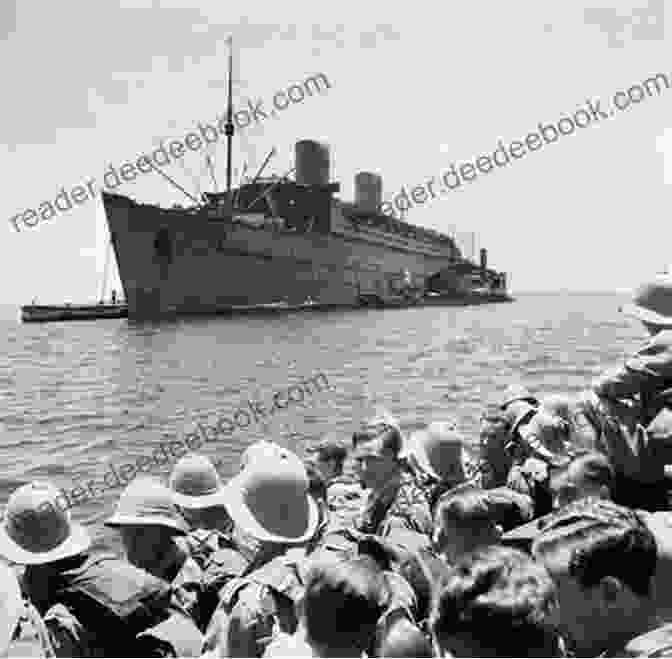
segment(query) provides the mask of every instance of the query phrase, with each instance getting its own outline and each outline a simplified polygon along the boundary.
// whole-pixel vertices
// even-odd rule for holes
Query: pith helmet
[[[241,530],[261,541],[290,544],[295,543],[300,544],[312,538],[318,526],[319,518],[317,504],[308,494],[309,481],[302,461],[289,450],[277,446],[255,451],[255,459],[226,486],[225,506],[234,522]]]
[[[362,428],[365,430],[374,430],[379,428],[382,426],[388,426],[395,429],[401,436],[402,433],[400,424],[397,418],[393,416],[389,410],[382,406],[378,406],[375,410],[373,414],[362,422]]]
[[[515,433],[520,425],[525,421],[529,420],[539,405],[538,399],[526,388],[519,384],[510,385],[502,394],[497,394],[492,402],[503,411],[503,413],[510,427],[511,434]]]
[[[576,405],[576,400],[569,394],[556,394],[547,395],[542,397],[540,407],[545,411],[554,416],[561,418],[568,422],[572,422],[573,411]]]
[[[14,632],[19,622],[23,609],[23,603],[17,578],[13,570],[6,566],[0,563],[0,656],[6,656]]]
[[[253,443],[242,453],[240,463],[240,471],[244,470],[248,465],[253,464],[258,456],[268,455],[270,452],[283,450],[280,445],[272,441],[263,439]]]
[[[90,545],[90,537],[84,527],[71,521],[68,509],[63,510],[58,504],[63,495],[48,482],[33,482],[17,489],[9,498],[0,530],[0,555],[15,563],[25,565],[39,565],[74,556],[88,549]]]
[[[632,302],[622,307],[624,313],[647,323],[662,327],[672,327],[672,273],[657,275],[654,279],[640,285],[634,293]]]
[[[173,502],[171,491],[156,478],[149,476],[141,476],[134,479],[121,494],[114,514],[105,522],[106,526],[115,527],[131,525],[147,525],[162,526],[173,530],[181,534],[186,534],[188,529],[186,523]]]
[[[175,465],[171,474],[169,483],[175,504],[184,508],[195,509],[200,509],[223,504],[224,486],[217,471],[209,458],[199,454],[189,454],[180,459]]]
[[[498,403],[502,409],[506,408],[511,403],[519,401],[523,401],[536,406],[539,402],[537,398],[531,394],[530,390],[519,384],[515,384],[509,386],[498,399]]]
[[[445,482],[462,481],[465,477],[465,468],[468,457],[465,451],[465,441],[454,421],[432,422],[426,429],[414,432],[411,436],[403,453],[404,457],[413,457],[421,469],[438,480]]]

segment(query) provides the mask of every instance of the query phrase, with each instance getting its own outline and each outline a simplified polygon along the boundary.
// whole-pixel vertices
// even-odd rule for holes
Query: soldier
[[[330,438],[326,438],[316,444],[306,447],[306,452],[310,455],[314,456],[314,461],[328,483],[343,477],[343,471],[344,465],[348,452],[347,447],[341,442],[335,439]]]
[[[217,471],[208,457],[197,454],[184,455],[175,465],[170,476],[169,484],[173,497],[173,501],[190,527],[190,531],[184,540],[190,555],[202,570],[206,569],[211,555],[223,547],[232,547],[231,534],[233,523],[223,503],[225,488]]]
[[[554,400],[543,405],[522,386],[514,385],[505,390],[502,398],[495,406],[501,418],[498,428],[499,432],[494,433],[492,408],[489,416],[483,420],[481,429],[482,453],[490,478],[484,478],[484,483],[499,485],[504,478],[509,488],[532,497],[535,505],[535,515],[543,515],[551,510],[550,478],[552,472],[566,465],[575,452],[571,440],[571,425],[562,415]]]
[[[551,480],[551,489],[553,496],[553,508],[558,509],[574,501],[582,498],[593,497],[601,499],[612,499],[615,483],[615,472],[607,456],[598,452],[588,452],[575,458],[562,470],[553,476]]]
[[[388,604],[389,592],[383,574],[374,563],[364,559],[356,559],[348,561],[327,561],[313,565],[306,576],[305,594],[302,602],[300,621],[295,634],[278,638],[268,649],[265,657],[291,656],[356,657],[371,656],[371,649],[374,643],[378,623]]]
[[[649,338],[623,365],[606,372],[595,381],[592,388],[598,395],[612,399],[637,401],[642,406],[644,415],[653,418],[665,402],[665,393],[672,385],[672,274],[668,273],[645,283],[637,289],[633,298],[633,302],[623,307],[622,312],[640,321],[649,334]]]
[[[456,421],[431,422],[426,428],[413,433],[402,451],[401,457],[407,460],[420,484],[425,490],[432,506],[443,493],[459,486],[472,485],[477,486],[481,484],[480,471],[478,462],[468,454],[465,437],[458,431]]]
[[[657,541],[639,514],[606,501],[583,499],[563,509],[547,524],[534,542],[532,549],[533,556],[547,567],[558,588],[559,604],[555,622],[575,656],[670,656],[672,648],[672,631],[669,626],[660,628],[653,583],[657,564]]]
[[[460,657],[561,657],[560,642],[552,624],[552,617],[557,601],[556,589],[546,570],[527,555],[506,547],[492,546],[467,555],[452,569],[441,584],[436,598],[432,622],[433,637],[443,656]]]
[[[540,401],[521,385],[512,385],[492,402],[481,418],[480,439],[481,443],[480,450],[483,466],[483,486],[488,487],[497,487],[507,483],[511,470],[518,471],[529,457],[547,463],[553,462],[553,458],[537,438],[541,427],[549,426],[553,432],[556,427],[564,428],[559,419],[545,410],[540,415]],[[527,486],[527,494],[535,487],[531,481]],[[515,473],[513,478],[519,478],[519,474]]]
[[[530,498],[506,488],[486,490],[476,487],[472,487],[446,493],[439,499],[434,514],[434,548],[448,564],[454,564],[471,551],[498,544],[503,532],[530,520],[533,513],[533,505]]]
[[[133,565],[173,585],[182,605],[198,623],[200,617],[198,602],[201,592],[202,571],[194,560],[176,543],[176,538],[185,536],[188,528],[173,501],[173,495],[157,478],[150,476],[140,476],[133,480],[121,494],[114,513],[104,524],[119,530],[127,560]]]
[[[672,275],[666,274],[645,283],[636,291],[632,302],[621,310],[638,319],[650,335],[649,340],[620,366],[603,374],[593,383],[591,391],[584,393],[576,420],[592,439],[594,448],[608,454],[616,471],[616,485],[615,500],[627,505],[653,510],[668,507],[668,484],[665,478],[665,464],[672,462],[672,344]]]
[[[109,556],[94,556],[89,553],[90,537],[83,527],[71,521],[68,511],[59,505],[60,492],[48,483],[35,482],[19,488],[9,497],[0,531],[0,554],[13,563],[26,566],[22,581],[23,591],[40,615],[46,618],[50,612],[61,621],[66,632],[60,639],[60,656],[197,656],[202,637],[193,623],[174,598],[172,589],[167,583],[128,563]]]
[[[351,526],[363,503],[364,491],[354,476],[348,476],[343,473],[344,464],[348,454],[347,448],[338,440],[327,438],[320,442],[316,446],[306,448],[307,452],[313,457],[317,466],[323,474],[327,482],[326,503],[329,511],[330,521],[329,530],[336,530]]]
[[[83,656],[80,652],[85,648],[85,644],[75,641],[82,631],[81,625],[62,603],[53,605],[42,617],[31,602],[23,599],[17,577],[13,570],[0,563],[0,657],[34,657]]]
[[[267,645],[278,632],[295,633],[297,622],[295,605],[302,593],[305,548],[317,532],[320,520],[318,506],[308,492],[309,481],[302,461],[290,451],[271,445],[255,448],[254,460],[248,461],[242,472],[232,479],[227,487],[226,506],[234,522],[234,537],[247,564],[240,572],[240,576],[229,579],[219,591],[220,603],[206,632],[205,651],[217,650],[221,656],[238,657],[261,657]]]
[[[58,642],[58,629],[54,624],[54,610],[48,611],[49,628],[32,605],[22,599],[19,583],[13,570],[0,563],[0,657],[17,656],[52,657],[65,655],[66,653],[57,654],[57,647],[60,651],[62,646]]]
[[[363,487],[370,490],[361,513],[356,521],[355,527],[360,532],[380,535],[384,537],[389,531],[392,522],[431,537],[432,529],[431,517],[427,495],[417,482],[415,477],[402,458],[403,439],[398,425],[394,420],[382,418],[370,422],[363,432],[356,433],[353,437],[354,458],[360,481]]]

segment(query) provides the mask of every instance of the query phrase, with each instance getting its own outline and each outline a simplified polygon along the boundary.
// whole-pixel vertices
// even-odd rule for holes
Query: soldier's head
[[[170,490],[162,484],[160,480],[151,476],[141,476],[132,481],[121,494],[114,513],[104,524],[119,529],[127,559],[130,563],[153,574],[157,574],[160,565],[169,550],[176,550],[172,540],[176,536],[186,534],[188,527],[173,500],[173,496]]]
[[[401,434],[397,427],[383,425],[382,427],[370,428],[353,435],[353,456],[357,472],[361,483],[364,488],[380,489],[397,473],[400,467],[399,457],[403,442]]]
[[[315,447],[310,447],[306,450],[311,456],[316,465],[327,480],[340,476],[343,472],[344,463],[348,452],[346,446],[341,442],[336,439],[327,438],[320,442]]]
[[[465,481],[469,472],[469,457],[466,446],[466,440],[459,430],[455,419],[437,422],[432,422],[424,429],[414,432],[406,443],[403,451],[403,455],[417,473],[427,477],[443,487],[453,487]]]
[[[595,656],[605,651],[617,649],[633,637],[648,630],[654,608],[652,588],[657,559],[657,547],[654,537],[637,513],[607,501],[584,499],[575,502],[553,516],[533,543],[532,550],[534,557],[545,565],[557,585],[560,604],[555,622],[572,649],[579,656]]]
[[[425,657],[429,658],[434,656],[431,642],[427,635],[406,617],[399,616],[381,631],[377,644],[377,650],[374,656],[390,658],[413,657]]]
[[[320,515],[317,500],[310,492],[311,483],[302,460],[293,452],[275,445],[262,446],[255,451],[254,460],[249,461],[240,473],[232,479],[226,487],[225,504],[234,523],[234,533],[251,551],[257,561],[263,555],[269,556],[290,546],[304,546],[313,539],[320,525]],[[320,486],[314,477],[312,485],[316,493]]]
[[[503,410],[499,404],[490,404],[481,415],[479,431],[479,450],[481,459],[488,468],[486,474],[489,487],[503,486],[506,482],[513,460],[511,448],[512,422],[509,415]]]
[[[493,546],[467,555],[452,568],[439,587],[431,622],[434,639],[443,656],[466,657],[560,657],[558,637],[551,623],[551,615],[557,604],[556,593],[552,580],[543,566],[536,563],[527,555],[514,549]]]
[[[631,303],[624,305],[621,309],[624,313],[639,320],[644,326],[650,335],[654,335],[663,329],[672,329],[672,274],[668,269],[668,272],[657,276],[641,285],[635,290]]]
[[[488,499],[488,491],[477,488],[469,488],[455,493],[448,492],[439,499],[434,512],[434,534],[433,541],[435,550],[444,557],[451,565],[471,551],[497,543],[502,536],[502,528]]]
[[[614,487],[615,475],[614,469],[610,461],[604,454],[597,452],[588,452],[575,458],[564,468],[552,475],[550,484],[553,501],[553,508],[558,509],[572,502],[583,498],[592,497],[602,499],[611,499]]]
[[[321,561],[314,563],[306,576],[305,593],[302,605],[302,616],[308,641],[318,652],[318,656],[359,657],[370,649],[375,639],[376,627],[389,599],[389,593],[383,574],[374,561],[366,557],[358,559]]]

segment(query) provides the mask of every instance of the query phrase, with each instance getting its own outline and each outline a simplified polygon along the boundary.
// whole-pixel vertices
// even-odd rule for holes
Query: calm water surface
[[[274,393],[320,372],[327,377],[330,387],[256,425],[206,445],[203,451],[222,459],[224,474],[234,473],[242,449],[254,440],[267,435],[297,450],[326,432],[347,434],[375,405],[385,405],[400,419],[405,430],[416,429],[428,421],[457,416],[465,433],[475,440],[482,402],[513,381],[520,381],[536,392],[579,391],[605,366],[619,360],[643,338],[640,329],[617,312],[625,298],[608,294],[532,294],[520,296],[515,303],[490,306],[296,314],[266,318],[210,318],[158,324],[134,324],[124,320],[20,325],[16,319],[17,309],[3,310],[0,350],[0,395],[2,402],[0,460],[0,504],[4,505],[11,491],[27,481],[47,478],[63,489],[102,477],[110,467],[133,463],[166,441],[192,429],[197,420],[209,425],[252,399],[270,402]],[[101,545],[117,546],[115,534],[100,524],[111,512],[120,490],[111,490],[73,509],[74,518],[88,524]]]

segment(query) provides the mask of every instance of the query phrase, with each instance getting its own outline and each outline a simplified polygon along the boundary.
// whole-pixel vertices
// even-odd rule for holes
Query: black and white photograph
[[[0,166],[5,183],[0,210],[6,221],[0,258],[0,657],[672,657],[672,221],[672,50],[665,46],[666,0],[458,1],[224,4],[213,0],[4,0],[0,4]]]

